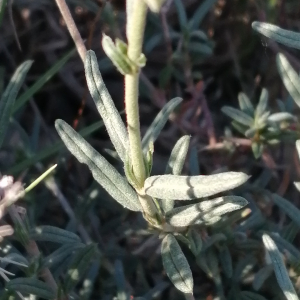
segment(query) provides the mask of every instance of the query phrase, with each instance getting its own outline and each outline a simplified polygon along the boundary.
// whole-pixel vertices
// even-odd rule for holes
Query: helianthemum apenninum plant
[[[85,71],[88,87],[104,123],[112,143],[120,159],[124,165],[126,179],[101,155],[63,120],[57,120],[55,126],[60,136],[69,150],[81,163],[85,163],[89,168],[95,180],[117,201],[125,207],[133,211],[140,211],[151,227],[155,228],[163,238],[161,250],[163,264],[167,274],[175,286],[181,291],[193,295],[193,279],[190,267],[177,241],[177,237],[187,243],[195,256],[199,254],[201,239],[197,233],[191,230],[191,226],[205,226],[212,225],[220,221],[225,214],[242,208],[248,203],[244,198],[236,196],[220,196],[208,200],[207,198],[240,186],[248,180],[248,175],[240,172],[227,172],[205,176],[201,175],[189,176],[180,175],[189,147],[190,136],[183,136],[175,145],[166,168],[166,174],[158,176],[151,176],[151,172],[153,152],[153,144],[163,127],[166,123],[171,112],[181,103],[182,99],[178,98],[171,99],[157,116],[141,140],[138,104],[138,89],[140,68],[145,65],[146,59],[142,52],[143,35],[148,7],[156,12],[164,1],[160,0],[149,1],[135,0],[127,0],[127,35],[128,45],[118,39],[114,42],[110,37],[103,35],[102,44],[104,51],[116,67],[125,77],[125,104],[127,124],[126,128],[107,90],[100,73],[97,59],[93,51],[87,51],[85,55]],[[183,201],[188,201],[196,199],[203,199],[188,205],[177,205]]]

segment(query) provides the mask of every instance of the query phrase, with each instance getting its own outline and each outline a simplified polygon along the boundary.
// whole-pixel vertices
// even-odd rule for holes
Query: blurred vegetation
[[[291,215],[290,211],[299,207],[299,194],[293,183],[300,180],[300,165],[295,143],[299,136],[299,109],[284,86],[276,65],[276,54],[283,51],[298,74],[300,68],[299,51],[267,40],[252,29],[251,22],[256,21],[272,23],[284,28],[300,32],[300,6],[297,0],[183,0],[167,0],[160,14],[148,13],[143,50],[148,60],[140,75],[140,110],[141,130],[143,135],[159,111],[171,98],[182,97],[183,101],[170,116],[168,123],[155,143],[152,175],[163,174],[173,147],[181,135],[191,135],[190,150],[182,174],[203,175],[224,171],[240,171],[252,175],[251,181],[234,192],[250,201],[249,208],[233,213],[214,228],[201,228],[198,233],[203,241],[201,257],[197,260],[182,242],[182,247],[193,272],[195,299],[286,299],[276,282],[272,269],[265,262],[265,253],[261,239],[264,231],[273,232],[271,236],[282,254],[297,292],[299,295],[300,255],[299,214]],[[11,274],[4,274],[5,270],[14,274],[32,279],[24,289],[39,285],[46,294],[36,295],[42,298],[52,298],[52,293],[43,284],[47,276],[36,282],[42,271],[50,270],[62,293],[69,294],[70,299],[108,299],[127,300],[139,297],[146,299],[185,299],[184,295],[173,286],[163,270],[158,237],[151,235],[141,214],[128,211],[115,202],[93,179],[87,167],[79,163],[67,150],[55,131],[54,121],[59,118],[67,122],[83,136],[111,163],[122,173],[123,168],[114,151],[88,91],[83,66],[54,0],[2,0],[0,18],[0,91],[2,95],[17,67],[29,60],[33,61],[15,101],[8,127],[0,152],[0,168],[2,175],[12,175],[27,186],[54,164],[59,164],[55,170],[46,180],[17,202],[17,213],[23,221],[18,223],[11,212],[0,225],[14,224],[15,234],[0,242],[1,256],[7,258],[1,262],[0,275],[12,279]],[[124,85],[123,78],[105,55],[101,46],[102,33],[125,41],[125,0],[68,0],[67,2],[88,49],[94,50],[97,56],[101,73],[117,108],[124,118]],[[9,289],[4,290],[4,279],[0,281],[2,299],[9,299],[20,282],[11,280]],[[28,250],[31,241],[35,241],[39,252]],[[282,196],[296,206],[280,205]],[[10,265],[8,259],[13,260],[22,265]],[[236,114],[241,122],[231,123]],[[76,268],[80,271],[80,277],[73,276]],[[68,244],[58,241],[70,239]]]

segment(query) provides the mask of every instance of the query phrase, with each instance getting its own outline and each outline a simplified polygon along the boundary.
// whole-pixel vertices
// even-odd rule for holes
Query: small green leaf
[[[202,249],[203,244],[201,236],[197,231],[197,230],[190,228],[187,234],[187,235],[189,242],[189,246],[192,252],[195,256],[196,257],[199,255]]]
[[[97,109],[102,118],[108,132],[110,138],[118,154],[124,163],[126,156],[126,150],[128,143],[128,134],[125,126],[118,111],[115,106],[113,101],[104,83],[103,79],[99,70],[98,63],[95,53],[93,51],[89,50],[86,55],[85,62],[85,71],[87,82],[88,87],[92,97],[97,107]]]
[[[221,216],[225,214],[241,208],[249,203],[243,198],[238,196],[227,196],[209,200],[200,202],[200,203],[183,206],[170,210],[166,215],[167,222],[173,226],[180,227],[188,226],[193,225],[211,224],[212,220]]]
[[[300,210],[293,204],[291,202],[276,194],[272,194],[272,199],[275,204],[280,207],[280,209],[286,213],[295,223],[296,224],[300,227]]]
[[[60,136],[69,150],[81,163],[85,163],[89,168],[95,180],[118,202],[125,207],[136,212],[140,210],[140,206],[137,194],[130,186],[125,178],[119,174],[115,168],[101,155],[90,145],[75,131],[65,122],[61,120],[56,120],[55,125]]]
[[[162,246],[161,251],[163,263],[166,272],[168,276],[177,289],[184,293],[188,293],[193,294],[193,279],[191,270],[187,260],[184,255],[176,239],[171,233],[165,236],[162,242]]]
[[[172,150],[165,172],[167,174],[169,174],[180,175],[183,168],[186,157],[189,147],[190,140],[190,136],[186,135],[179,139]],[[174,201],[172,200],[166,200],[161,202],[162,207],[165,213],[166,212],[170,210],[174,207]]]
[[[280,75],[286,88],[298,106],[300,107],[300,79],[297,73],[290,64],[285,56],[281,53],[279,53],[276,59],[277,63],[277,67]]]
[[[34,61],[26,61],[20,65],[14,73],[0,100],[0,148],[2,144],[6,133],[9,122],[9,120],[12,114],[15,100],[20,89],[33,62]]]
[[[169,116],[178,105],[182,102],[182,98],[174,98],[168,102],[158,114],[152,123],[149,127],[143,138],[142,143],[142,149],[146,151],[149,147],[149,145],[150,141],[155,142],[155,141],[159,135],[162,129],[165,125],[169,118]]]
[[[254,123],[254,119],[242,111],[239,110],[228,106],[225,106],[221,109],[223,113],[224,113],[231,118],[242,125],[251,127]]]
[[[34,228],[30,230],[30,238],[37,241],[47,241],[64,244],[67,243],[79,243],[81,242],[79,237],[75,234],[66,230],[57,227],[51,226],[45,225],[47,226],[41,226]]]
[[[277,42],[293,48],[300,49],[300,33],[295,32],[283,29],[275,25],[267,23],[259,22],[256,21],[252,23],[252,28],[267,37]]]
[[[194,145],[193,147],[191,147],[189,158],[189,166],[190,174],[194,176],[196,176],[200,174],[199,162],[198,157],[197,149]]]
[[[152,176],[146,179],[144,186],[146,194],[155,198],[177,200],[188,200],[206,197],[230,190],[243,184],[248,180],[249,176],[240,172],[227,172],[218,174],[203,176],[204,175],[192,176],[164,175]]]
[[[254,114],[254,108],[248,96],[244,93],[240,92],[238,95],[238,99],[240,108],[242,111],[248,115],[253,116]]]
[[[184,33],[186,29],[187,25],[188,22],[185,8],[182,2],[182,0],[175,0],[174,2],[176,7],[179,18],[180,28],[181,26],[181,32]]]
[[[63,245],[52,253],[43,259],[42,264],[43,267],[51,268],[61,263],[76,250],[85,246],[84,244],[80,243],[68,243]]]
[[[263,88],[261,92],[260,98],[257,106],[255,112],[255,118],[257,122],[265,113],[268,105],[268,101],[269,95],[267,89]]]
[[[220,250],[219,254],[219,258],[221,266],[222,266],[222,270],[227,278],[231,278],[233,274],[233,270],[232,259],[229,249],[227,245],[223,245]]]
[[[44,282],[41,281],[34,278],[26,278],[18,277],[20,278],[13,279],[6,283],[6,288],[13,291],[17,291],[23,294],[28,294],[33,295],[46,299],[52,299],[56,298],[55,292]]]
[[[288,300],[299,300],[299,299],[292,283],[290,279],[281,254],[278,249],[275,243],[272,239],[268,234],[264,234],[262,238],[264,245],[272,263],[277,281],[279,285],[287,299]]]
[[[267,120],[270,122],[278,123],[286,121],[296,121],[296,117],[291,114],[287,112],[277,112],[279,113],[275,113],[269,116]]]
[[[264,147],[262,143],[253,141],[251,145],[252,150],[253,154],[256,159],[260,158],[263,153],[263,151]]]
[[[92,260],[95,256],[97,252],[97,248],[96,244],[91,244],[79,250],[76,254],[67,273],[64,283],[64,289],[66,293],[70,292],[84,275],[90,264]]]
[[[268,265],[266,266],[265,266],[261,269],[255,274],[254,279],[252,283],[253,289],[256,291],[260,290],[260,289],[268,278],[270,277],[273,272],[273,270],[272,266]]]

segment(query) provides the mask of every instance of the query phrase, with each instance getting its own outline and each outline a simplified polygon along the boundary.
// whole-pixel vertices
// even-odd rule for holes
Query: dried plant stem
[[[145,169],[141,144],[140,124],[139,117],[138,100],[139,72],[139,68],[136,68],[135,72],[132,74],[125,75],[125,100],[127,120],[128,131],[130,147],[130,153],[133,166],[133,171],[137,180],[141,187],[142,187],[146,178],[146,174]],[[138,5],[134,5],[131,15],[131,25],[128,31],[128,52],[127,52],[129,59],[135,62],[138,60],[141,54],[145,24],[147,9],[147,7],[144,1],[139,1]]]
[[[85,58],[86,52],[87,51],[84,43],[72,16],[68,7],[65,1],[66,0],[55,0],[60,11],[65,22],[69,32],[76,46],[78,53],[80,56],[82,61],[84,62]]]

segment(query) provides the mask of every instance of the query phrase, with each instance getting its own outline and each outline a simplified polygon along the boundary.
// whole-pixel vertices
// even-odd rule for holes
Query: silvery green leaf
[[[165,174],[169,174],[180,175],[183,168],[186,157],[189,147],[190,140],[190,136],[186,135],[185,135],[178,140],[173,148],[169,159],[167,165],[165,172]]]
[[[194,145],[193,147],[191,147],[189,159],[189,166],[190,174],[196,176],[194,175],[199,175],[200,173],[199,163],[197,149]]]
[[[73,155],[77,158],[79,162],[84,163],[88,166],[95,180],[118,202],[125,207],[136,212],[140,210],[140,204],[136,192],[131,187],[123,176],[121,176],[113,166],[76,132],[68,124],[61,120],[56,120],[55,127],[66,146]]]
[[[239,104],[241,110],[248,115],[253,116],[254,114],[254,108],[250,100],[246,94],[241,92],[241,93],[238,94],[238,98]]]
[[[296,117],[291,114],[287,112],[278,112],[280,113],[275,113],[269,116],[268,119],[269,122],[274,122],[279,123],[285,121],[295,121],[296,119]]]
[[[220,250],[219,253],[219,260],[222,267],[222,270],[225,275],[227,278],[231,278],[233,273],[232,258],[229,249],[227,245],[223,245]]]
[[[259,142],[253,141],[251,145],[252,151],[254,155],[254,156],[256,159],[260,158],[263,152],[264,146],[261,142]]]
[[[166,0],[144,0],[147,4],[152,12],[156,13],[160,13],[159,12],[162,6]]]
[[[290,279],[286,268],[280,252],[279,251],[275,243],[272,239],[268,234],[264,234],[262,238],[265,248],[267,252],[268,253],[272,263],[277,281],[284,294],[288,300],[299,300],[299,299],[292,283]]]
[[[54,291],[44,282],[34,278],[26,278],[18,277],[20,278],[13,279],[6,283],[6,288],[10,290],[19,292],[23,294],[27,294],[34,295],[41,298],[46,299],[55,299],[56,295]]]
[[[45,225],[47,226],[41,226],[34,228],[30,230],[30,238],[37,241],[48,241],[52,242],[65,244],[66,243],[80,243],[81,241],[79,237],[75,234],[74,233],[57,227],[51,226]]]
[[[200,253],[202,249],[203,242],[202,241],[201,235],[194,229],[190,228],[187,234],[189,242],[189,246],[193,254],[197,257]]]
[[[244,112],[240,110],[236,109],[232,107],[227,106],[223,106],[221,110],[221,111],[234,120],[242,125],[251,127],[253,125],[254,121],[254,119],[250,116]]]
[[[162,109],[155,118],[151,125],[149,127],[144,136],[142,140],[142,146],[143,150],[147,150],[149,147],[149,143],[152,142],[150,141],[155,142],[155,141],[159,135],[162,129],[165,125],[169,118],[169,116],[178,105],[182,102],[182,98],[177,97],[169,101]]]
[[[300,79],[297,73],[290,64],[285,56],[281,53],[279,53],[276,59],[277,63],[277,67],[280,75],[286,88],[298,106],[300,106]]]
[[[294,182],[294,184],[298,191],[300,191],[300,182]]]
[[[264,87],[261,92],[260,98],[257,106],[255,112],[255,118],[258,119],[265,113],[268,105],[268,92]]]
[[[23,63],[17,68],[12,77],[1,98],[0,103],[0,147],[1,147],[9,122],[17,95],[33,62],[28,60]]]
[[[162,243],[161,251],[163,263],[166,272],[168,276],[177,289],[184,293],[188,293],[193,294],[193,278],[191,270],[187,260],[184,255],[175,237],[171,234],[167,234],[163,240]]]
[[[260,290],[264,283],[270,276],[273,272],[273,270],[272,266],[268,265],[266,265],[256,273],[254,279],[252,283],[253,289],[256,291]]]
[[[190,136],[186,135],[179,139],[172,150],[171,154],[166,167],[165,173],[168,174],[180,175],[183,168],[186,157],[189,147],[190,140]],[[165,213],[166,212],[170,210],[174,207],[174,201],[172,200],[164,200],[166,201],[161,201],[161,205]]]
[[[286,213],[295,223],[296,224],[300,227],[300,210],[293,204],[291,202],[276,194],[272,194],[272,199],[275,204],[280,207],[280,209]]]
[[[175,4],[179,19],[180,26],[181,28],[181,32],[184,33],[187,26],[187,22],[188,22],[185,8],[183,4],[182,0],[175,0],[174,3]]]
[[[299,231],[300,230],[298,225],[293,221],[291,221],[288,225],[283,227],[280,233],[283,239],[287,240],[289,242],[293,242],[297,235]]]
[[[167,222],[173,226],[180,227],[188,226],[193,225],[200,225],[211,224],[213,218],[217,218],[225,214],[230,212],[241,208],[248,204],[248,203],[244,198],[236,196],[226,196],[210,200],[200,202],[200,203],[183,206],[173,209],[166,214],[166,218]]]
[[[62,263],[65,259],[67,257],[71,255],[76,250],[84,247],[84,244],[80,243],[69,243],[63,245],[52,253],[43,259],[42,264],[43,267],[47,268],[51,268],[56,265]]]
[[[275,25],[267,23],[259,22],[256,21],[252,23],[252,28],[267,37],[277,42],[288,46],[293,48],[300,49],[300,33],[295,32],[283,29]]]
[[[249,176],[240,172],[226,172],[222,173],[204,176],[205,175],[191,176],[165,175],[153,176],[146,179],[144,186],[146,194],[155,198],[177,200],[188,200],[206,197],[230,190],[243,184],[248,180]]]
[[[240,300],[267,300],[266,298],[261,295],[258,294],[250,291],[241,291],[240,294]]]
[[[249,127],[250,126],[247,126],[243,125],[238,122],[233,120],[231,123],[234,128],[240,133],[244,135],[245,133]]]
[[[97,245],[95,244],[91,244],[79,250],[78,250],[67,272],[64,283],[64,290],[67,292],[71,291],[85,274],[85,273],[89,266],[92,260],[95,256],[97,253]]]
[[[126,148],[128,144],[128,136],[126,128],[123,122],[105,85],[98,67],[98,61],[94,52],[90,50],[86,52],[85,65],[85,71],[88,88],[95,103],[98,111],[102,118],[107,130],[111,140],[120,158],[124,161],[125,159]]]

